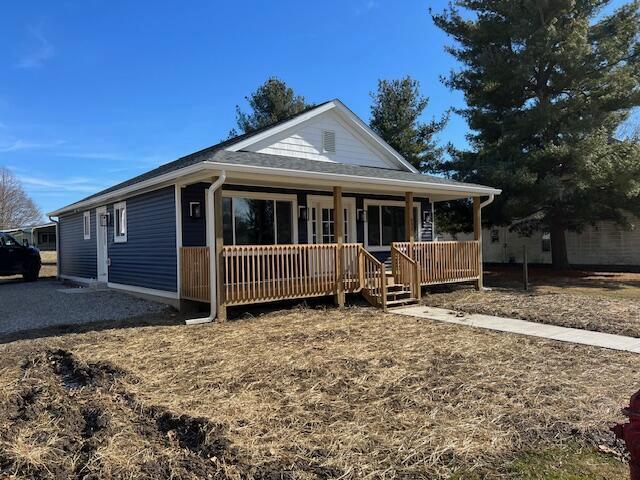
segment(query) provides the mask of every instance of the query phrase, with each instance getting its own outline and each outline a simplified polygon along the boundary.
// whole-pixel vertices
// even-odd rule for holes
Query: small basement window
[[[323,130],[322,134],[323,150],[324,153],[336,153],[336,138],[335,131],[327,130]]]
[[[114,205],[114,242],[118,243],[127,242],[127,221],[126,202],[121,202]]]
[[[89,240],[91,237],[91,228],[90,211],[86,211],[83,215],[83,232],[84,240]]]

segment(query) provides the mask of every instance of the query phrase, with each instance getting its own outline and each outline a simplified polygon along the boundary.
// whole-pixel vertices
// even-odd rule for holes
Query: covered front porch
[[[209,181],[177,186],[181,228],[179,242],[179,292],[182,300],[212,303],[218,319],[226,318],[226,307],[333,295],[338,306],[344,305],[346,293],[361,293],[370,304],[383,309],[419,301],[423,286],[457,282],[474,282],[478,289],[482,288],[481,227],[481,198],[473,196],[474,240],[438,242],[433,239],[433,202],[452,198],[452,194],[434,191],[399,191],[368,187],[316,185],[313,191],[296,189],[291,183],[254,182],[249,185],[225,181],[211,192],[220,176]],[[197,245],[193,244],[194,226],[198,222],[204,226]],[[338,221],[335,212],[343,212],[343,221]]]

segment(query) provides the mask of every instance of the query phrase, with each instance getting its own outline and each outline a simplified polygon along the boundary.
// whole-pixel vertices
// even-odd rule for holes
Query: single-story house
[[[566,238],[568,259],[571,265],[589,267],[607,267],[640,269],[640,218],[633,217],[629,219],[631,226],[628,230],[613,222],[605,221],[588,226],[580,232],[566,232]],[[542,231],[535,232],[530,235],[522,235],[506,225],[483,229],[483,259],[485,263],[505,264],[522,263],[523,247],[527,248],[527,258],[530,263],[544,265],[552,263],[550,234]],[[444,240],[463,240],[473,238],[472,233],[454,235],[446,234],[440,235]]]
[[[225,319],[228,306],[330,295],[342,306],[345,294],[361,292],[368,301],[382,308],[419,299],[421,286],[449,282],[472,281],[482,288],[480,209],[500,193],[498,189],[421,174],[337,99],[317,105],[266,128],[244,134],[179,159],[50,213],[58,222],[59,277],[78,282],[101,282],[113,288],[159,297],[175,305],[185,300],[211,303],[211,318]],[[472,196],[474,201],[475,238],[464,242],[433,242],[433,203]]]
[[[26,241],[31,245],[36,247],[42,251],[56,251],[56,224],[51,222],[40,225],[28,226],[5,230],[3,232],[11,234],[14,238],[20,242]]]

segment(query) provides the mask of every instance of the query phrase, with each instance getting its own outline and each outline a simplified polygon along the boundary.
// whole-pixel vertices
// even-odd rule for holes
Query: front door
[[[98,281],[106,283],[108,282],[108,259],[107,236],[107,211],[106,207],[100,207],[96,209],[96,224],[97,258],[97,269]]]
[[[336,243],[335,232],[335,217],[332,197],[327,197],[321,199],[311,198],[309,202],[308,229],[308,242],[314,244]],[[349,243],[356,242],[355,213],[355,204],[352,199],[348,199],[343,198],[343,221],[344,243]]]

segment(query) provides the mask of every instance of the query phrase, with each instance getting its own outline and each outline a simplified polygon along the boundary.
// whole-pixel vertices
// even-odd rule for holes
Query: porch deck
[[[384,309],[387,305],[388,286],[398,286],[402,292],[410,293],[412,299],[419,299],[421,286],[456,282],[477,281],[480,277],[480,241],[467,241],[463,242],[404,242],[394,243],[391,248],[391,271],[387,272],[387,268],[358,243],[340,244],[304,244],[225,246],[221,249],[223,272],[218,302],[225,306],[244,305],[290,299],[295,299],[361,292],[369,302]],[[210,303],[209,247],[181,247],[181,298]]]

